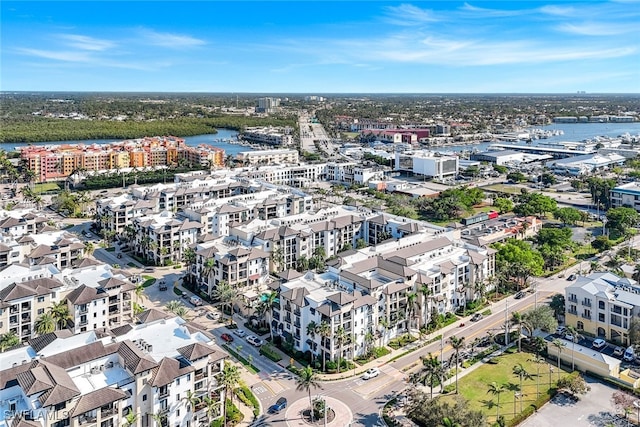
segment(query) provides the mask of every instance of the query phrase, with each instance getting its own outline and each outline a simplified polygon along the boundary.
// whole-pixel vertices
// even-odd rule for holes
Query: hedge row
[[[235,392],[239,399],[246,405],[253,408],[253,413],[255,417],[259,416],[260,412],[260,405],[258,401],[255,396],[249,388],[245,386],[242,386],[235,389]]]
[[[223,344],[223,348],[227,351],[240,362],[251,372],[255,374],[256,373],[260,372],[260,369],[258,368],[254,365],[250,363],[242,356],[237,352],[229,346],[225,344]]]
[[[269,345],[264,344],[266,345],[261,346],[259,353],[265,356],[271,360],[272,361],[277,363],[278,362],[282,360],[282,357]]]

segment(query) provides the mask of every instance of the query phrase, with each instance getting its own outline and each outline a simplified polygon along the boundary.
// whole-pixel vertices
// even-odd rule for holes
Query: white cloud
[[[545,14],[556,16],[562,16],[571,17],[576,16],[577,10],[573,7],[553,5],[546,6],[539,7],[539,11]]]
[[[94,67],[106,67],[139,70],[153,70],[166,67],[173,65],[165,61],[166,62],[148,63],[150,62],[141,63],[110,59],[97,57],[90,52],[74,51],[60,51],[24,48],[18,48],[14,51],[21,55],[57,61],[63,63],[83,64]]]
[[[16,51],[21,54],[28,56],[32,56],[41,58],[67,62],[88,62],[92,59],[91,55],[86,52],[70,51],[51,51],[38,49],[24,48],[17,48]]]
[[[419,7],[409,4],[402,4],[398,6],[392,6],[386,7],[387,16],[386,17],[386,21],[392,24],[404,26],[412,26],[435,22],[439,21],[439,19],[435,17],[433,11],[419,8]]]
[[[164,33],[153,31],[154,30],[143,29],[140,32],[145,42],[152,45],[171,48],[180,48],[201,46],[207,43],[203,40],[186,35],[170,33]]]
[[[458,9],[461,11],[473,13],[474,16],[493,17],[505,17],[518,16],[531,12],[526,10],[508,10],[490,9],[477,7],[472,5],[468,3],[464,3],[464,5]]]
[[[559,26],[556,28],[560,31],[573,34],[589,36],[609,36],[625,34],[639,31],[638,24],[608,23],[602,23],[586,22],[579,24],[573,24],[567,23]]]
[[[74,48],[83,50],[96,51],[102,51],[106,50],[115,46],[115,43],[111,41],[98,39],[92,37],[74,34],[61,34],[57,36],[66,42],[67,45]]]

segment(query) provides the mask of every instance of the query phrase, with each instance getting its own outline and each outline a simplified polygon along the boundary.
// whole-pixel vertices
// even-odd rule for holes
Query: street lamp
[[[552,380],[552,375],[554,371],[554,368],[551,366],[549,366],[549,388],[551,388]]]
[[[514,418],[516,415],[516,402],[519,398],[520,397],[520,393],[519,392],[515,392],[514,395]]]

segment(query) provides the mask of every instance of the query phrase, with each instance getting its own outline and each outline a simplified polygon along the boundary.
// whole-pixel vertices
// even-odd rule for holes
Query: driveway
[[[592,389],[577,402],[559,395],[520,425],[526,427],[548,427],[567,426],[576,427],[632,426],[626,420],[617,418],[613,406],[610,401],[612,395],[616,389],[587,376],[586,380]],[[632,418],[638,415],[632,414]]]

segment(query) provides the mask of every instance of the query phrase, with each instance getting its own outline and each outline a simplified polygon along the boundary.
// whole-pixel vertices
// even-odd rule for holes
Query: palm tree
[[[312,321],[307,324],[306,331],[307,337],[308,335],[313,342],[315,339],[316,333],[318,326],[317,322]],[[314,362],[313,357],[314,359],[314,349],[312,346],[311,351],[311,365],[313,366]]]
[[[213,292],[213,297],[218,300],[224,306],[228,305],[230,314],[230,325],[233,325],[233,305],[238,301],[240,297],[240,293],[238,289],[232,285],[225,281],[220,281]]]
[[[338,366],[338,373],[340,373],[341,364],[343,352],[343,345],[346,339],[347,339],[347,335],[343,327],[341,326],[336,329],[336,330],[334,334],[334,339],[338,344],[339,348],[339,352],[337,360]]]
[[[442,392],[444,383],[445,377],[446,372],[440,361],[438,357],[433,356],[430,352],[427,357],[422,357],[423,369],[423,379],[424,383],[430,387],[430,397],[433,398],[433,387],[436,382],[439,382]]]
[[[187,308],[183,306],[179,306],[174,312],[175,315],[185,320],[188,313],[188,312]]]
[[[523,379],[532,379],[532,376],[521,363],[518,363],[518,364],[514,366],[512,371],[514,375],[518,376],[520,381],[519,390],[521,394],[520,407],[522,413],[522,404],[523,390],[522,385]]]
[[[537,390],[537,397],[539,397],[540,393],[539,389],[540,377],[540,367],[545,363],[546,363],[545,359],[536,355],[532,358],[528,360],[536,364],[537,366],[537,376],[536,374],[537,380],[536,384]]]
[[[181,301],[177,300],[172,300],[168,302],[165,305],[166,310],[170,312],[175,314],[175,312],[179,309],[177,308],[183,307],[183,305]]]
[[[421,312],[420,317],[421,323],[420,321],[419,327],[423,326],[425,321],[425,313],[429,312],[428,302],[430,297],[432,294],[430,287],[426,284],[422,284],[418,290],[422,297],[421,306],[420,304]]]
[[[151,416],[155,423],[157,427],[162,427],[163,423],[166,419],[166,414],[161,414],[163,413],[157,412],[159,413],[151,414]]]
[[[572,364],[572,373],[575,369],[575,363],[574,359],[575,349],[575,345],[578,341],[584,337],[580,334],[578,332],[573,326],[567,326],[567,332],[571,334],[572,338],[572,352],[571,356]]]
[[[209,421],[211,421],[219,415],[219,407],[220,403],[218,400],[210,398],[210,397],[205,395],[202,399],[206,406],[207,410],[206,412],[209,419]],[[224,403],[222,404],[226,407]]]
[[[10,331],[0,335],[0,353],[6,350],[16,346],[20,343],[20,339],[15,332]]]
[[[135,292],[136,300],[138,302],[139,302],[145,298],[144,291],[144,283],[142,282],[138,282],[136,285],[134,292]]]
[[[89,256],[93,255],[93,254],[95,250],[95,246],[92,242],[88,241],[84,243],[84,251],[85,255]]]
[[[50,310],[51,315],[56,322],[57,327],[61,329],[66,327],[68,321],[72,320],[68,306],[66,300],[63,300],[58,302],[54,302],[51,307]]]
[[[406,295],[407,299],[408,319],[408,331],[410,335],[411,333],[411,322],[414,317],[416,309],[418,293],[416,292],[408,292]]]
[[[262,299],[260,303],[261,309],[265,314],[267,318],[267,322],[269,329],[271,340],[273,342],[272,318],[273,308],[277,304],[278,296],[278,292],[272,291],[262,295]]]
[[[231,404],[233,399],[233,390],[239,385],[241,381],[240,372],[237,366],[232,364],[226,361],[221,374],[219,378],[221,384],[225,389],[225,400],[228,395]],[[226,425],[226,403],[223,407],[223,415],[224,425]]]
[[[277,272],[283,271],[284,267],[284,252],[281,246],[279,244],[271,253],[271,258],[273,265],[274,270]]]
[[[215,266],[215,259],[211,258],[209,258],[204,262],[202,272],[202,277],[207,279],[207,283],[210,284],[210,277],[209,277]]]
[[[56,322],[51,313],[45,312],[38,317],[35,323],[35,330],[37,334],[42,335],[55,331],[56,327]]]
[[[196,253],[193,248],[187,247],[183,252],[183,261],[185,264],[187,268],[187,273],[190,277],[192,274],[192,266],[196,263],[197,257]]]
[[[557,338],[553,340],[551,344],[557,349],[558,353],[557,357],[558,359],[558,374],[560,374],[560,365],[561,361],[560,356],[563,350],[564,350],[565,344],[559,339]]]
[[[516,311],[512,312],[512,317],[511,321],[513,325],[517,325],[518,327],[518,352],[521,352],[521,341],[522,331],[523,317],[521,313]]]
[[[371,345],[374,341],[374,337],[373,333],[369,330],[365,333],[364,337],[365,353],[367,356],[371,350]]]
[[[130,427],[136,424],[138,419],[138,414],[133,412],[130,412],[124,417],[123,422],[123,426],[126,427]]]
[[[308,394],[310,406],[310,412],[312,423],[313,421],[313,403],[311,397],[311,392],[312,388],[322,388],[318,380],[317,376],[311,366],[306,366],[298,372],[299,376],[296,381],[297,385],[296,390],[299,391],[306,391]]]
[[[321,336],[322,358],[322,366],[323,372],[326,371],[326,342],[327,338],[331,336],[332,331],[331,329],[331,325],[325,321],[320,321],[322,322],[318,325],[316,333]]]
[[[188,406],[189,410],[192,414],[195,412],[195,408],[201,401],[201,399],[194,394],[191,390],[187,390],[185,397],[182,398],[182,401]]]
[[[489,386],[488,393],[490,393],[495,396],[497,396],[497,402],[496,406],[497,410],[496,419],[499,419],[499,410],[500,394],[506,391],[504,384],[499,384],[499,386],[496,382],[492,382]]]
[[[465,344],[465,338],[463,337],[458,338],[454,335],[449,338],[449,342],[453,349],[454,349],[454,353],[456,362],[456,394],[458,394],[458,382],[459,354],[460,350],[464,348]]]
[[[378,324],[382,331],[380,334],[380,338],[379,347],[382,347],[386,333],[386,332],[389,328],[389,322],[387,318],[383,317],[379,322]]]

